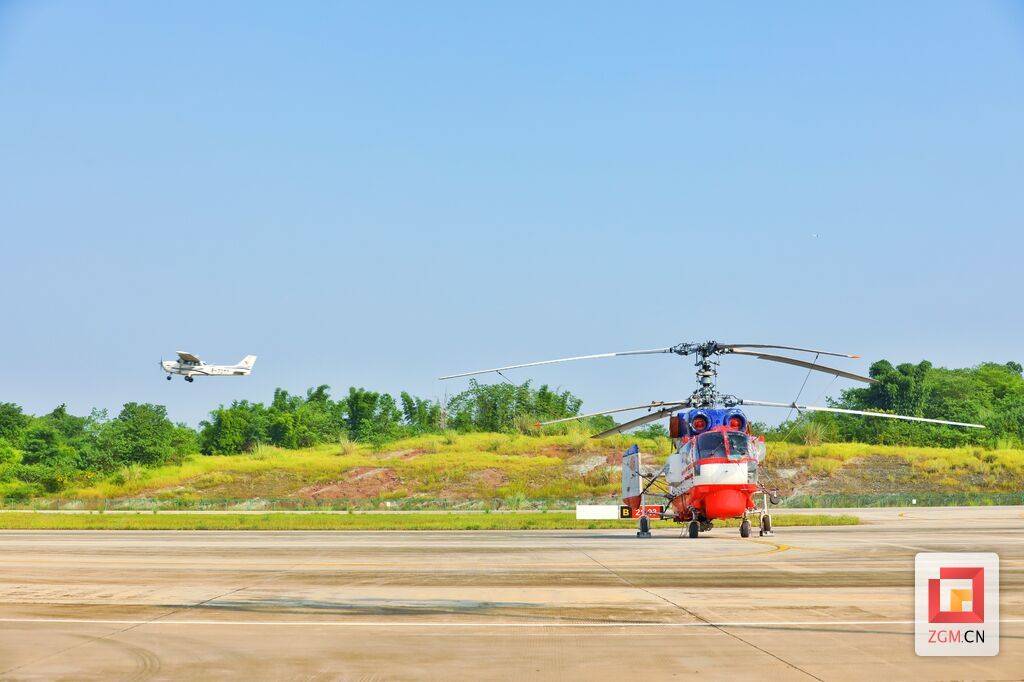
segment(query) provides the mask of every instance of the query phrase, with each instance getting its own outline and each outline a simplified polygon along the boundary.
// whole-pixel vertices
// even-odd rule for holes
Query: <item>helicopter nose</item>
[[[747,496],[739,490],[731,489],[723,489],[711,493],[705,500],[705,506],[708,516],[712,518],[727,518],[739,516],[745,512],[747,505]]]

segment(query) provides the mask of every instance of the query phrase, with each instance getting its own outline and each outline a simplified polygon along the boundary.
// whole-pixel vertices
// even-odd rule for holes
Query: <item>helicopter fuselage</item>
[[[675,450],[669,457],[662,472],[669,489],[669,501],[675,521],[708,523],[716,519],[743,517],[756,508],[754,496],[760,489],[758,482],[758,469],[765,456],[764,438],[750,434],[746,416],[737,408],[721,409],[706,408],[681,412],[671,417],[670,428]]]
[[[764,438],[750,435],[747,417],[738,409],[709,409],[690,409],[673,416],[670,424],[677,450],[669,458],[665,473],[676,521],[687,522],[696,519],[700,521],[741,517],[756,508],[754,496],[758,489],[758,467],[765,454]]]

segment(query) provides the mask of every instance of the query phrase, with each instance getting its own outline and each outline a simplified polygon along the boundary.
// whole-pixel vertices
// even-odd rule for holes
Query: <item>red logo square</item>
[[[979,623],[984,622],[984,568],[978,567],[941,567],[939,571],[939,579],[928,579],[928,622],[933,623]],[[940,604],[941,582],[945,579],[967,579],[973,581],[970,593],[971,610],[965,611],[954,608],[948,611],[943,611]]]

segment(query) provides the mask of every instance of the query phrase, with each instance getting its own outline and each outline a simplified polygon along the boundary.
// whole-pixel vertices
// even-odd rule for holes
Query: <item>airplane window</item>
[[[703,433],[698,440],[698,447],[701,459],[716,457],[726,457],[725,444],[721,432]]]
[[[728,434],[729,448],[731,458],[739,458],[748,456],[748,446],[749,442],[747,436],[741,433],[732,432]]]

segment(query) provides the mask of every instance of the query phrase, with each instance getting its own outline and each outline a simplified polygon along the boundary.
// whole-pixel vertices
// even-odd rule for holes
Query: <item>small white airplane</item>
[[[252,355],[247,355],[238,363],[234,365],[212,365],[204,363],[201,359],[190,353],[182,351],[177,351],[178,361],[160,361],[161,368],[168,374],[167,380],[171,380],[173,374],[182,374],[187,382],[192,382],[194,376],[245,376],[250,374],[258,356]]]

